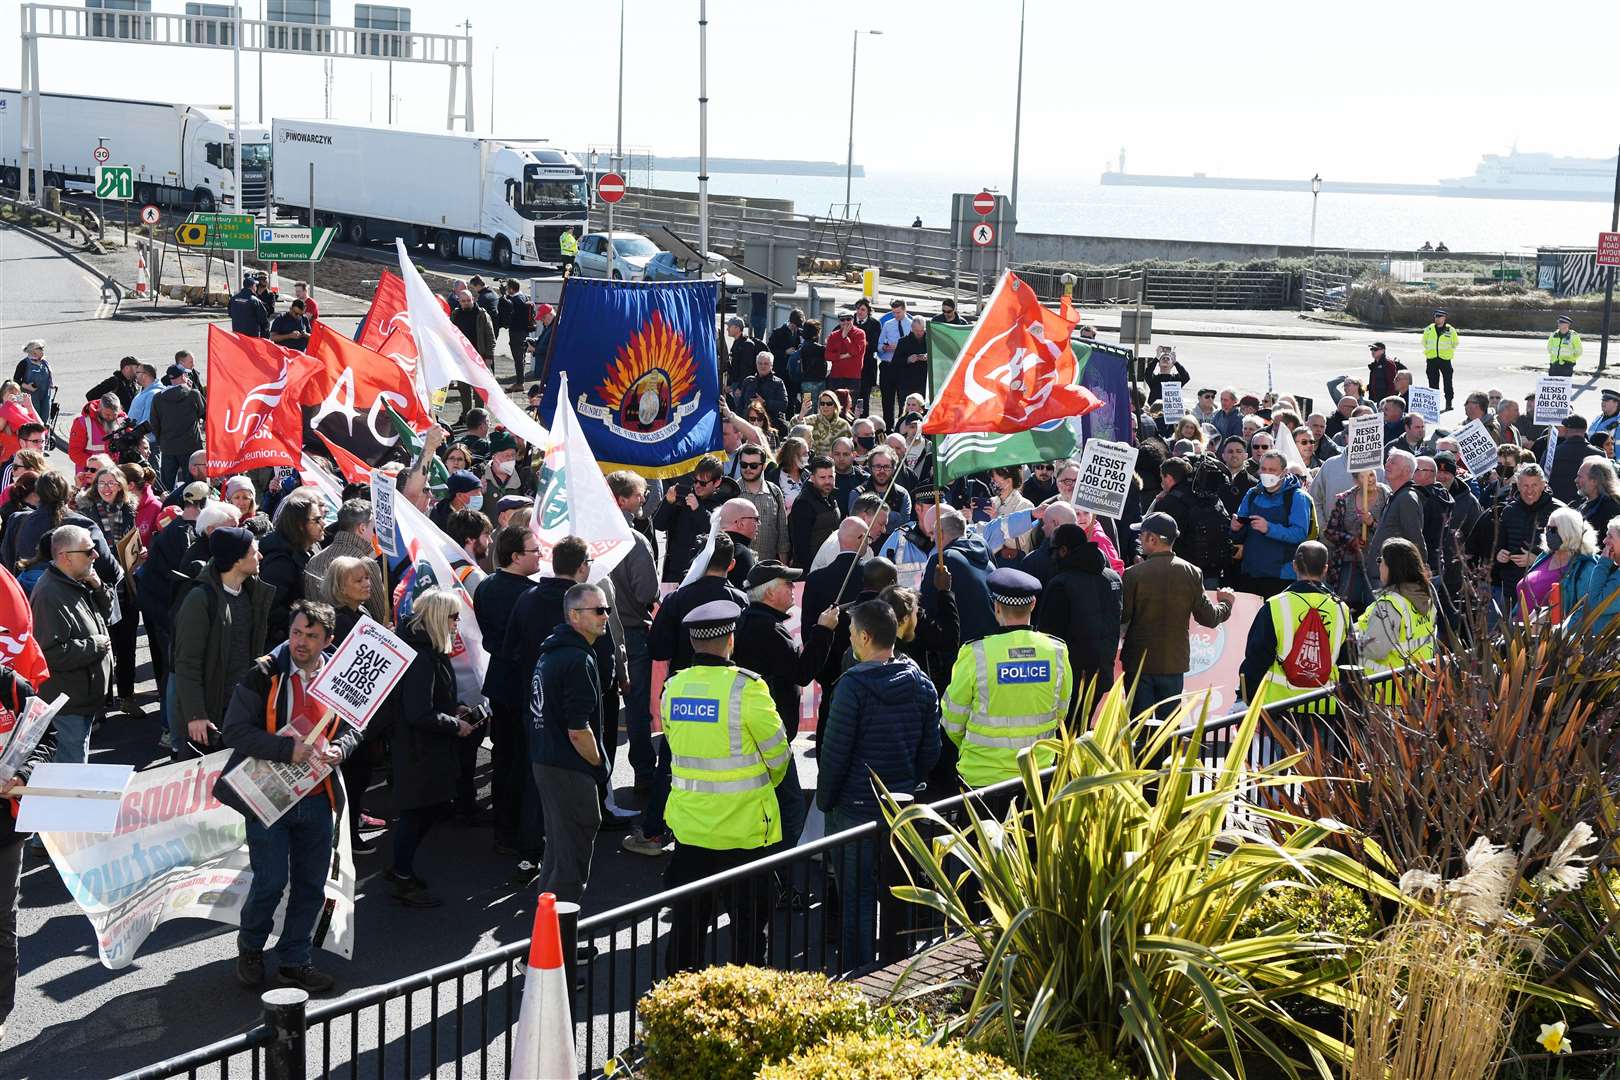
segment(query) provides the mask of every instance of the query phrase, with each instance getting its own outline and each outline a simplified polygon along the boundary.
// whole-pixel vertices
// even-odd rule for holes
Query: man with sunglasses
[[[734,458],[738,470],[736,475],[741,497],[752,503],[758,516],[758,526],[751,545],[759,559],[787,562],[790,556],[787,526],[786,498],[778,484],[766,478],[767,457],[765,451],[756,443],[744,443]]]
[[[1023,483],[1022,494],[1033,504],[1040,505],[1058,493],[1055,462],[1045,461],[1031,464],[1031,476]]]
[[[47,701],[64,694],[68,699],[54,721],[58,742],[54,761],[80,764],[88,760],[92,720],[105,704],[112,672],[111,640],[107,619],[113,609],[113,587],[102,582],[94,569],[97,552],[89,531],[79,525],[63,524],[51,533],[51,564],[35,586],[30,599],[35,635],[49,667],[50,676],[38,690]]]
[[[666,583],[678,583],[683,580],[692,560],[709,531],[712,513],[729,499],[739,494],[737,483],[724,475],[721,460],[713,455],[705,455],[698,462],[689,481],[670,485],[653,517],[653,526],[667,535],[666,555],[661,580]]]

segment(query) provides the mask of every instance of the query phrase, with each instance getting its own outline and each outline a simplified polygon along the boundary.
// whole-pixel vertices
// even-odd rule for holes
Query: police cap
[[[1041,583],[1035,576],[1008,566],[992,572],[988,580],[989,593],[994,601],[1009,606],[1023,606],[1033,604],[1041,590]]]
[[[685,616],[682,622],[690,637],[696,640],[711,640],[721,638],[733,633],[742,610],[737,604],[728,600],[716,600],[698,606]]]

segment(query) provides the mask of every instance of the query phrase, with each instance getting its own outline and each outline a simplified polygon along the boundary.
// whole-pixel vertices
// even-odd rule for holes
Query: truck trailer
[[[270,180],[270,133],[263,125],[242,124],[243,196],[239,205],[235,190],[235,138],[229,108],[207,108],[191,105],[77,95],[42,93],[40,149],[47,185],[70,191],[93,189],[97,146],[106,145],[109,164],[132,166],[136,201],[212,211],[223,208],[257,211],[264,207]],[[22,108],[21,91],[0,88],[0,186],[20,188]]]
[[[275,119],[271,125],[277,213],[310,224],[338,227],[343,240],[357,244],[401,238],[410,246],[434,248],[441,256],[489,260],[503,269],[560,262],[559,239],[566,226],[584,231],[589,207],[585,171],[574,156],[539,139],[510,139],[453,131],[418,131],[323,120]]]

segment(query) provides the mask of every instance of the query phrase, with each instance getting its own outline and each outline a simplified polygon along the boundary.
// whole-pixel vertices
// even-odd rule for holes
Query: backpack
[[[1313,605],[1307,608],[1295,631],[1288,655],[1281,659],[1281,666],[1290,686],[1313,689],[1326,685],[1333,673],[1334,659],[1331,639],[1319,608]]]
[[[1220,574],[1231,561],[1234,548],[1230,526],[1232,518],[1218,494],[1199,491],[1195,474],[1193,495],[1189,501],[1187,527],[1188,542],[1185,557],[1208,575]]]
[[[1310,505],[1310,509],[1306,540],[1318,540],[1319,533],[1317,512],[1313,501]],[[1285,521],[1291,519],[1291,515],[1294,498],[1299,492],[1301,488],[1295,487],[1285,491],[1282,505]]]

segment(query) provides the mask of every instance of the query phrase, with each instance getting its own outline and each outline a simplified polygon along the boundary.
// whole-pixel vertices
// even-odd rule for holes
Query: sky
[[[1247,0],[1234,4],[1157,0],[1125,4],[1027,0],[1021,167],[1024,176],[1092,181],[1125,150],[1129,172],[1427,182],[1472,173],[1481,154],[1510,148],[1606,158],[1620,140],[1620,69],[1606,54],[1620,43],[1620,2],[1572,0],[1530,5],[1484,0],[1373,0],[1350,6]],[[709,151],[712,155],[844,160],[849,132],[852,31],[881,30],[860,38],[854,158],[867,169],[966,176],[997,187],[1011,175],[1019,44],[1019,0],[708,0]],[[414,30],[449,33],[471,19],[475,119],[488,131],[493,81],[495,133],[547,138],[572,150],[614,141],[619,5],[611,0],[420,0],[412,5]],[[623,144],[667,157],[698,151],[698,0],[626,0]],[[42,41],[41,76],[45,90],[216,104],[232,101],[231,53],[136,45]],[[325,116],[326,94],[320,60],[274,55],[264,61],[264,118]],[[380,123],[387,117],[385,64],[346,59],[334,64],[331,116]],[[443,128],[449,75],[442,66],[395,64],[400,125]],[[243,117],[258,118],[258,61],[243,56]],[[0,46],[0,86],[16,87],[20,76],[19,48]],[[0,0],[0,41],[14,42],[21,0]],[[332,0],[333,23],[352,24],[353,0]],[[183,0],[152,0],[156,11],[182,11]]]

